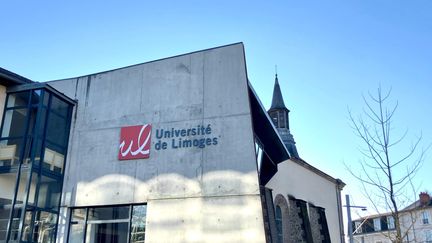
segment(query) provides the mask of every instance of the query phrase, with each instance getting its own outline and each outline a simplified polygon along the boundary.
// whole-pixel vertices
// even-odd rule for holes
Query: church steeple
[[[276,72],[275,77],[275,83],[273,93],[272,103],[270,109],[287,109],[285,106],[279,84],[277,74]]]
[[[278,80],[277,73],[275,75],[275,81],[273,93],[272,103],[268,113],[271,118],[273,123],[277,129],[285,145],[290,153],[291,157],[299,158],[299,156],[295,144],[294,138],[290,132],[289,121],[289,111],[286,107],[284,103],[282,94]]]

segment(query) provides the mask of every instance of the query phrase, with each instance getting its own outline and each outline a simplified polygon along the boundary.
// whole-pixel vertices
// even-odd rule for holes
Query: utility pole
[[[352,222],[351,215],[351,210],[350,199],[348,194],[346,194],[346,203],[347,213],[348,225],[348,229],[349,243],[354,243],[353,238]]]
[[[350,199],[348,194],[346,194],[346,205],[343,206],[347,208],[347,215],[348,225],[348,229],[349,243],[354,243],[353,236],[352,222],[351,213],[351,208],[359,208],[363,211],[365,211],[367,208],[364,206],[358,206],[350,205]]]

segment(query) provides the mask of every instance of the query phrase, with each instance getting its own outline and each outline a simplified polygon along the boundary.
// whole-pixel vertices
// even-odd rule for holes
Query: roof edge
[[[317,168],[311,165],[304,160],[300,158],[291,157],[290,160],[318,175],[338,185],[339,185],[340,189],[347,185],[341,179],[335,178]]]
[[[71,79],[75,79],[93,75],[96,75],[105,73],[124,69],[141,65],[165,60],[193,54],[201,52],[208,51],[221,48],[237,45],[241,45],[244,50],[244,46],[243,42],[235,42],[237,43],[233,43],[215,47],[200,50],[172,56],[157,59],[145,62],[130,65],[122,67],[112,69],[83,75],[66,78],[44,81],[45,82],[52,82],[66,80]]]
[[[0,67],[0,78],[6,79],[5,80],[6,87],[7,86],[23,84],[33,83],[34,81],[19,75],[15,73]],[[4,83],[2,82],[1,82],[2,84]]]

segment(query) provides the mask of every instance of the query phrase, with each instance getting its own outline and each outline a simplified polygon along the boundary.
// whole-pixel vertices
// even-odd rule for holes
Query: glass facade
[[[47,87],[43,85],[14,92],[8,92],[1,128],[0,147],[0,243],[7,242],[55,242],[56,229],[62,186],[70,123],[73,103]]]
[[[145,243],[146,205],[128,205],[126,206],[101,207],[87,208],[80,208],[72,209],[69,230],[68,242],[73,243]]]

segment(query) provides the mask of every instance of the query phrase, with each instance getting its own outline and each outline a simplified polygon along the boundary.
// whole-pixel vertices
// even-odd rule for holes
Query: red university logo
[[[141,125],[125,127],[121,127],[120,140],[120,144],[119,148],[118,159],[121,160],[140,159],[149,158],[150,153],[151,137],[151,124],[144,124],[146,125]]]

